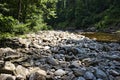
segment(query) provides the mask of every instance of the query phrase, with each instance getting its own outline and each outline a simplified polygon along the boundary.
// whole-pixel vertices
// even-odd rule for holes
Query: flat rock
[[[82,66],[81,61],[72,61],[71,65],[76,67],[80,67],[81,64]]]
[[[96,77],[99,78],[103,79],[107,77],[106,73],[103,71],[97,68],[95,70]]]
[[[31,73],[29,77],[29,80],[46,80],[46,77],[42,75],[37,72],[33,73]]]
[[[84,74],[84,78],[88,80],[93,80],[95,78],[94,74],[88,71]]]
[[[38,67],[30,67],[29,70],[30,73],[35,73],[36,72],[40,74],[40,75],[47,76],[47,75],[46,71],[43,70]]]
[[[57,60],[58,59],[51,58],[53,57],[48,57],[47,60],[48,63],[55,66],[59,64]]]
[[[73,71],[74,75],[80,77],[78,76],[83,76],[85,72],[84,70],[78,69],[74,68],[76,69],[73,69]]]
[[[0,52],[3,53],[9,52],[9,51],[13,52],[17,52],[16,51],[9,47],[5,48],[0,48]]]
[[[109,73],[114,76],[120,76],[120,73],[115,70],[110,70]]]
[[[87,80],[83,77],[78,77],[78,79],[76,80]]]
[[[16,80],[16,77],[11,75],[12,74],[0,74],[0,80]]]
[[[62,76],[66,74],[67,73],[63,70],[61,69],[57,69],[59,70],[56,70],[54,74],[58,76]]]
[[[15,66],[14,64],[8,61],[6,62],[5,63],[4,69],[7,70],[14,71],[16,67]]]
[[[17,77],[21,77],[25,79],[26,79],[26,76],[29,75],[29,70],[26,68],[20,65],[18,65],[15,70],[15,74]]]

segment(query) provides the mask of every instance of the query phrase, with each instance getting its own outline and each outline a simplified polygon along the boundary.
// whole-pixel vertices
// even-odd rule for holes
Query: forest
[[[84,29],[93,28],[99,31],[115,29],[116,30],[118,30],[120,26],[120,0],[0,0],[0,30],[1,38],[23,34],[40,30],[60,29]]]

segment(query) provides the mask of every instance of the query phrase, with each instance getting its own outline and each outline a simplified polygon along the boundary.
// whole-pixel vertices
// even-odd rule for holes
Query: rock
[[[34,47],[40,49],[38,48],[42,48],[43,47],[35,43],[33,43],[33,45]]]
[[[81,48],[81,49],[75,47],[73,48],[72,49],[73,53],[76,54],[84,54],[86,51],[85,50]]]
[[[120,73],[114,70],[110,70],[109,73],[114,76],[119,76],[120,74]]]
[[[65,54],[65,50],[59,50],[59,52],[57,53],[61,54]]]
[[[0,74],[0,80],[16,80],[16,77],[9,74]]]
[[[100,79],[96,79],[99,80],[104,80],[102,79],[98,78]]]
[[[51,48],[49,46],[45,46],[44,49],[47,50]]]
[[[106,73],[103,71],[97,68],[95,68],[95,73],[97,78],[99,78],[103,79],[107,77]]]
[[[120,61],[120,57],[117,55],[112,55],[110,56],[105,56],[108,58],[112,60]]]
[[[74,80],[72,79],[76,76],[72,73],[74,72],[69,72],[67,75],[67,79],[64,80]]]
[[[29,70],[26,68],[20,65],[18,65],[15,70],[15,74],[17,77],[21,77],[25,79],[26,79],[26,76],[29,75]]]
[[[1,69],[0,67],[0,73],[10,74],[14,74],[15,66],[14,64],[10,62],[6,62],[2,67]]]
[[[33,73],[31,73],[29,77],[29,80],[46,80],[46,77],[45,76],[40,74],[37,72]]]
[[[72,61],[71,66],[80,67],[81,63],[80,61]]]
[[[56,70],[54,74],[57,76],[62,76],[66,74],[67,73],[63,70],[61,69],[57,69],[59,70]]]
[[[1,69],[4,65],[4,61],[0,60],[0,67]]]
[[[58,60],[62,59],[60,55],[61,54],[56,54],[54,55],[55,59],[59,59]]]
[[[78,69],[74,68],[76,69],[73,69],[73,72],[75,76],[83,76],[85,72],[84,70]]]
[[[25,48],[28,48],[31,43],[31,40],[27,39],[18,38],[20,39],[18,39],[20,43],[20,44],[24,45]]]
[[[95,43],[91,43],[90,45],[89,43],[89,47],[91,50],[95,50],[98,49],[97,45],[99,44]]]
[[[59,64],[57,60],[51,57],[48,57],[46,61],[50,64],[55,66]]]
[[[70,55],[69,57],[69,55],[65,55],[65,60],[69,62],[70,61],[75,59],[75,56],[74,55]]]
[[[38,67],[32,67],[34,68],[30,67],[29,70],[30,73],[35,73],[36,72],[40,74],[40,75],[47,76],[47,75],[46,71],[43,70]]]
[[[20,58],[21,56],[17,54],[12,54],[14,55],[9,55],[4,58],[6,61],[10,61],[11,60]]]
[[[88,71],[84,74],[84,78],[88,80],[93,80],[95,78],[94,74]]]
[[[120,76],[118,76],[117,75],[116,80],[120,80]]]
[[[87,80],[83,77],[78,77],[78,79],[76,80]]]
[[[6,70],[13,71],[15,70],[15,65],[12,63],[8,61],[6,62],[5,63],[4,69]]]
[[[10,52],[8,51],[12,52],[16,52],[16,51],[8,47],[6,48],[0,48],[0,52],[3,53]]]
[[[82,63],[86,66],[90,66],[92,64],[93,60],[93,58],[84,58],[82,61]]]

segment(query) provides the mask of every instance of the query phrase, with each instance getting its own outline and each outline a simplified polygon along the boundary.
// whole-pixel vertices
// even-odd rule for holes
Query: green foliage
[[[11,16],[7,17],[6,17],[1,14],[0,17],[0,26],[1,24],[0,28],[0,32],[7,32],[12,33],[14,31],[14,27],[17,23],[19,21],[16,20],[12,17]]]
[[[24,34],[29,32],[31,30],[28,28],[28,24],[24,24],[20,23],[15,26],[14,27],[13,31],[15,35],[18,34]]]
[[[75,23],[72,26],[72,27],[79,28],[98,27],[96,28],[99,29],[109,28],[109,26],[118,26],[118,25],[120,22],[120,1],[116,0],[112,1],[114,0],[60,0],[57,4],[57,15],[58,17],[54,20],[55,24],[55,26],[63,26],[63,29],[66,25],[70,27],[71,27],[71,23]],[[57,24],[59,25],[56,25]]]
[[[69,27],[76,28],[80,28],[97,27],[97,29],[100,29],[109,28],[109,26],[119,26],[120,20],[120,1],[118,0],[0,0],[0,33],[5,37],[7,37],[19,34],[24,34],[29,32],[30,31],[35,31],[35,32],[39,30],[47,30],[53,28],[50,26],[54,26],[54,28],[61,29],[65,29]]]
[[[35,31],[35,32],[39,30],[47,30],[52,28],[47,24],[47,20],[48,21],[52,18],[56,17],[56,6],[57,0],[1,0],[0,3],[0,29],[1,37],[4,36],[2,37],[7,37],[15,35],[28,33],[30,31]]]

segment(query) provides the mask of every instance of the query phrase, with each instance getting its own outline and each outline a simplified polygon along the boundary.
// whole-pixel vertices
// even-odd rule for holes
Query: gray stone
[[[116,80],[120,80],[120,76],[118,76],[117,75]]]
[[[62,76],[66,74],[67,73],[63,70],[61,69],[57,69],[59,70],[56,70],[54,74],[57,76]]]
[[[76,67],[80,67],[81,63],[81,61],[72,61],[71,65],[75,66]]]
[[[120,74],[120,73],[115,70],[110,70],[109,73],[114,76],[119,76]]]
[[[84,78],[89,80],[93,80],[95,78],[94,74],[88,71],[84,74]]]
[[[74,68],[76,69],[73,69],[73,72],[75,76],[83,76],[85,72],[84,70],[78,69]]]
[[[46,80],[46,77],[45,76],[40,74],[37,72],[33,73],[31,73],[29,77],[29,80]]]
[[[78,77],[78,79],[76,80],[87,80],[83,77]]]
[[[82,54],[87,52],[85,50],[81,48],[82,49],[78,48],[74,47],[75,48],[72,48],[73,53],[76,54]]]
[[[120,61],[120,57],[117,55],[111,55],[113,56],[108,56],[109,59]]]
[[[97,77],[98,78],[99,78],[103,79],[107,77],[106,73],[103,71],[97,68],[95,68],[95,73]]]
[[[100,79],[96,79],[99,80],[104,80],[102,79],[98,78]]]
[[[82,63],[86,66],[90,66],[93,62],[93,58],[84,58],[82,61]]]
[[[48,63],[55,66],[59,64],[57,60],[51,57],[48,57],[47,60]]]

